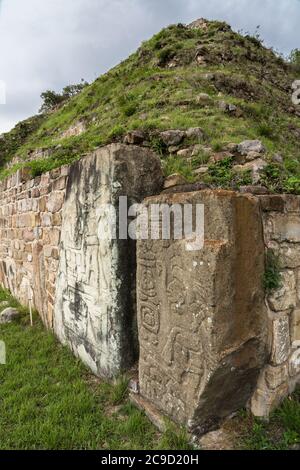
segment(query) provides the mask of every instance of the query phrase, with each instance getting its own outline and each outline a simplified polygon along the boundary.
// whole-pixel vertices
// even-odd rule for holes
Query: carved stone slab
[[[147,199],[146,204],[160,203],[177,204],[204,204],[205,240],[204,249],[197,251],[186,251],[186,240],[156,241],[138,241],[137,274],[138,318],[140,351],[139,375],[141,395],[176,422],[186,425],[192,432],[204,433],[211,428],[222,418],[245,405],[255,388],[259,372],[266,359],[266,344],[267,320],[262,283],[264,268],[264,249],[258,203],[254,197],[223,191],[202,191],[193,193],[169,194]]]
[[[100,209],[103,204],[110,204],[117,209],[119,196],[128,196],[130,204],[141,201],[145,196],[157,193],[162,185],[162,177],[159,159],[149,150],[137,147],[114,144],[103,148],[71,166],[63,214],[59,269],[57,275],[57,289],[54,326],[56,333],[60,340],[71,347],[75,354],[81,358],[92,370],[95,374],[111,378],[130,368],[137,355],[136,309],[134,292],[135,288],[135,241],[104,238],[99,236],[99,223],[106,224],[107,220]]]

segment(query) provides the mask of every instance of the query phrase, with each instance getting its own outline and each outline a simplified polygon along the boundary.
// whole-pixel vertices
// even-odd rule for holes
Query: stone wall
[[[130,240],[101,240],[98,231],[99,223],[107,221],[99,209],[106,202],[117,208],[118,196],[127,196],[129,205],[161,191],[162,176],[159,159],[149,149],[128,145],[115,144],[98,150],[70,166],[57,169],[32,180],[24,169],[0,183],[0,283],[7,288],[25,305],[32,299],[46,326],[54,330],[59,339],[66,344],[98,375],[112,378],[133,365],[140,347],[139,370],[140,398],[177,422],[186,425],[191,431],[202,433],[215,426],[218,421],[248,404],[256,416],[266,416],[300,383],[300,197],[281,195],[256,196],[225,191],[202,190],[192,191],[193,187],[169,189],[167,193],[146,199],[145,203],[203,204],[205,209],[205,241],[203,250],[193,252],[186,249],[185,240],[139,241],[137,261],[135,243]],[[280,271],[280,283],[277,289],[266,293],[263,284],[267,256],[271,249]]]
[[[100,214],[102,205],[109,204],[118,209],[119,197],[126,196],[128,206],[142,201],[144,197],[161,191],[163,180],[160,160],[151,150],[134,146],[112,144],[96,151],[68,167],[59,168],[34,179],[30,179],[28,171],[22,170],[0,183],[0,283],[10,291],[24,305],[31,303],[38,311],[47,327],[53,329],[60,340],[67,345],[98,375],[111,378],[130,368],[138,356],[135,287],[136,261],[135,242],[129,239],[101,240],[99,236],[99,224],[106,217]]]
[[[264,230],[264,236],[266,255],[271,252],[275,254],[275,259],[280,271],[281,278],[277,289],[267,295],[266,300],[268,315],[268,362],[261,373],[256,391],[251,402],[252,411],[256,416],[266,417],[279,404],[281,400],[294,390],[297,383],[300,383],[300,197],[288,195],[281,196],[277,195],[260,197]]]
[[[40,314],[44,322],[51,329],[53,324],[56,276],[58,267],[60,235],[62,219],[61,214],[63,206],[69,167],[62,167],[31,180],[26,170],[20,170],[15,174],[0,183],[0,283],[12,292],[15,297],[19,299],[22,304],[28,305],[29,298],[33,297],[33,304]]]

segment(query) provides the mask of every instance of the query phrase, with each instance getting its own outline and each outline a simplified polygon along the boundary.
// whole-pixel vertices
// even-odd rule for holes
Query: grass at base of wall
[[[255,418],[243,410],[237,420],[236,427],[241,426],[239,444],[239,448],[250,450],[300,450],[300,388],[298,388],[294,394],[284,400],[282,404],[277,410],[273,412],[269,420],[267,421]]]
[[[5,341],[7,358],[6,365],[0,365],[0,450],[55,449],[106,449],[110,450],[161,449],[190,449],[186,435],[179,429],[172,427],[162,436],[145,416],[130,403],[127,396],[127,380],[123,377],[113,386],[94,377],[70,351],[59,343],[51,333],[46,331],[38,317],[34,316],[34,326],[30,328],[28,316],[25,309],[19,322],[0,326],[0,341]],[[0,303],[7,300],[11,305],[18,306],[7,292],[0,289]]]
[[[185,430],[169,424],[165,434],[160,434],[143,413],[136,409],[129,401],[127,395],[127,378],[122,376],[114,386],[101,381],[90,373],[79,360],[74,357],[69,350],[60,344],[51,333],[46,331],[38,316],[34,315],[34,326],[30,328],[28,311],[22,308],[19,322],[0,326],[0,341],[5,341],[7,356],[7,365],[0,365],[0,450],[11,450],[44,449],[48,450],[65,449],[133,450],[137,449],[154,450],[191,450]],[[279,409],[273,413],[268,423],[255,419],[243,410],[236,418],[228,421],[228,431],[234,435],[235,447],[239,449],[256,450],[290,449],[300,445],[300,389],[291,397],[287,398]],[[0,288],[0,311],[3,310],[2,302],[7,302],[11,306],[20,308],[18,302],[6,291]]]

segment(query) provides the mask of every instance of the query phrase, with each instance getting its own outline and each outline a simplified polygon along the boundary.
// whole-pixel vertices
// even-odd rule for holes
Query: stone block
[[[64,199],[64,193],[62,192],[52,192],[49,196],[46,205],[47,210],[52,213],[55,213],[61,210],[63,205]]]
[[[23,232],[23,239],[25,242],[29,242],[34,240],[35,238],[34,232],[33,229],[25,229]]]
[[[101,206],[108,203],[117,209],[120,196],[127,196],[129,204],[141,202],[144,197],[159,192],[163,181],[159,158],[150,150],[132,146],[114,144],[100,149],[71,166],[69,175],[63,214],[60,251],[60,260],[57,278],[54,327],[57,335],[63,343],[68,344],[77,355],[98,375],[111,378],[130,368],[137,357],[136,330],[136,310],[133,292],[135,283],[135,244],[132,240],[106,239],[99,236],[99,225],[107,220],[101,213]]]
[[[52,222],[53,226],[61,226],[62,222],[62,216],[60,212],[59,212],[52,214]]]
[[[285,242],[285,243],[280,243],[278,251],[280,267],[284,269],[284,268],[288,268],[293,269],[300,267],[300,244],[290,243]]]
[[[61,173],[61,172],[60,168],[56,168],[50,171],[50,177],[51,179],[55,179],[59,178],[59,177]]]
[[[39,211],[41,212],[45,212],[46,210],[46,203],[47,201],[45,196],[43,197],[41,197],[38,202],[39,204]]]
[[[299,309],[295,309],[292,313],[291,318],[291,340],[292,344],[296,342],[300,342],[300,311]]]
[[[288,360],[290,349],[290,340],[289,317],[286,315],[282,317],[273,321],[272,344],[272,349],[271,360],[272,364],[276,365],[280,365],[284,363]]]
[[[276,312],[280,312],[284,311],[289,310],[296,307],[297,301],[296,281],[296,277],[294,272],[290,270],[281,273],[281,278],[280,283],[281,287],[268,296],[268,301],[271,309]]]
[[[52,214],[46,213],[42,213],[41,216],[41,225],[44,227],[48,227],[52,226]]]
[[[69,172],[69,166],[67,165],[65,165],[60,168],[61,172],[61,176],[68,176]]]
[[[59,252],[58,248],[52,248],[51,256],[53,259],[58,261],[59,259]]]
[[[66,186],[66,184],[67,178],[64,176],[62,176],[53,182],[52,189],[54,191],[60,190],[64,190]]]
[[[139,379],[141,396],[178,423],[185,425],[193,432],[203,433],[214,427],[219,420],[246,405],[255,388],[259,373],[267,358],[267,317],[261,280],[264,270],[264,247],[258,201],[251,196],[222,191],[202,191],[197,193],[169,194],[145,200],[148,206],[154,203],[167,204],[204,204],[205,218],[205,242],[203,250],[187,251],[186,240],[155,241],[146,240],[138,242],[137,277],[138,319],[140,348]]]
[[[50,243],[51,245],[58,246],[60,239],[60,230],[52,227],[50,231],[49,230],[49,235]]]
[[[288,396],[289,392],[289,388],[287,383],[284,383],[274,390],[270,390],[265,384],[261,384],[256,390],[252,398],[250,404],[253,415],[260,418],[268,418],[271,412],[278,407],[283,400]]]
[[[260,197],[260,201],[261,205],[263,211],[269,212],[273,211],[278,212],[284,212],[284,200],[282,196],[280,195],[265,195]]]
[[[277,213],[270,213],[266,218],[266,222],[272,227],[271,232],[271,239],[281,242],[287,241],[295,243],[300,242],[300,219],[299,215],[292,213],[283,213],[285,214]]]
[[[285,207],[286,211],[290,212],[294,212],[299,215],[300,211],[300,197],[295,195],[287,194],[286,193],[283,197],[285,202]]]
[[[288,368],[287,364],[283,364],[283,365],[275,367],[270,365],[267,366],[265,372],[265,377],[266,385],[267,383],[269,389],[274,390],[278,388],[279,386],[288,381]]]
[[[289,368],[290,376],[293,377],[294,377],[300,374],[300,344],[299,342],[298,346],[293,352],[290,358]]]

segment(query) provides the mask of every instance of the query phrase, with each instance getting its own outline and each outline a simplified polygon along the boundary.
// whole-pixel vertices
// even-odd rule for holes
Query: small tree
[[[61,93],[57,93],[52,90],[48,90],[42,93],[41,96],[43,103],[40,109],[40,112],[48,112],[52,110],[56,107],[60,105],[64,102],[81,92],[88,84],[87,82],[82,79],[80,83],[66,86]]]
[[[56,93],[56,92],[51,90],[47,90],[41,94],[41,97],[43,101],[43,103],[40,109],[40,112],[47,112],[51,110],[60,104],[64,101],[64,97],[60,94]]]
[[[81,83],[77,84],[68,85],[63,89],[62,94],[66,99],[68,99],[76,95],[82,91],[88,84],[87,82],[82,79]]]
[[[295,49],[293,50],[292,50],[290,55],[289,57],[289,61],[294,69],[298,72],[300,73],[300,49]]]

